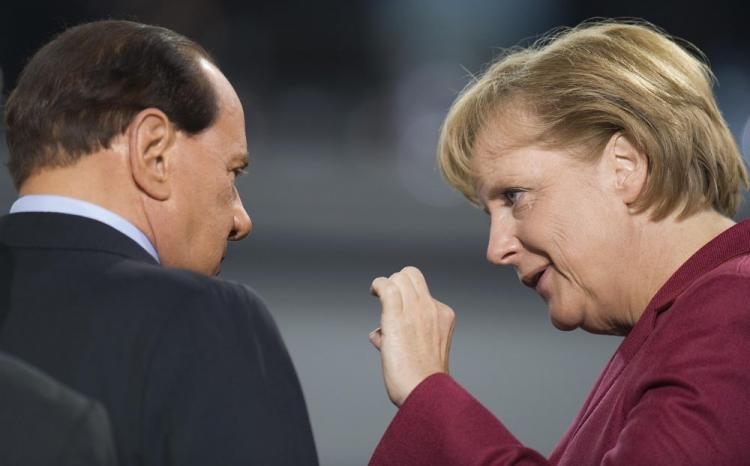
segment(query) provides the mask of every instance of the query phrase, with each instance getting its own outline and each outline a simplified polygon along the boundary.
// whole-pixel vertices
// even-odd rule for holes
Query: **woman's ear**
[[[171,193],[170,178],[171,149],[176,137],[174,126],[163,112],[154,108],[149,108],[137,113],[127,130],[130,165],[133,178],[138,187],[151,198],[162,201],[168,199]]]
[[[648,160],[646,154],[636,147],[627,136],[619,132],[612,136],[607,146],[608,157],[612,163],[614,170],[616,191],[625,204],[629,205],[637,200],[645,185],[648,168]]]

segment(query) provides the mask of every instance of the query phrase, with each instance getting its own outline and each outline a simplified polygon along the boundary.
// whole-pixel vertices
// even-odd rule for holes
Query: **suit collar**
[[[143,262],[157,264],[156,260],[135,241],[113,228],[99,221],[80,216],[56,213],[38,212],[7,214],[0,218],[0,242],[12,247],[44,249],[62,249],[107,252]]]

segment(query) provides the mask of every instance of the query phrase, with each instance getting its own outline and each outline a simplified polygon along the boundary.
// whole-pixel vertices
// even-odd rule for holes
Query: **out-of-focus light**
[[[402,75],[397,83],[395,94],[393,121],[396,126],[396,139],[397,171],[403,186],[417,200],[425,204],[438,207],[449,207],[462,203],[462,198],[444,183],[437,169],[436,156],[436,147],[441,126],[451,102],[467,80],[466,72],[456,64],[440,62],[429,62],[414,67]]]
[[[750,117],[749,115],[742,131],[740,145],[740,149],[746,164],[750,164]]]
[[[716,97],[722,113],[730,129],[738,141],[742,138],[743,131],[750,106],[750,69],[744,62],[744,57],[732,56],[725,57],[713,67],[718,80],[718,85],[715,89]],[[750,154],[743,150],[746,157]]]
[[[429,113],[421,115],[414,116],[403,130],[403,136],[399,139],[397,165],[398,174],[404,188],[408,191],[419,201],[425,204],[438,207],[445,207],[454,206],[462,202],[461,197],[450,189],[442,180],[437,168],[435,153],[438,134],[440,126],[444,117],[444,113]]]

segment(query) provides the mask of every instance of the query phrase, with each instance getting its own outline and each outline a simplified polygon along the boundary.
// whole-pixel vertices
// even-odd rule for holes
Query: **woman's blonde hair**
[[[737,146],[717,106],[712,90],[714,77],[701,52],[692,45],[668,36],[653,25],[643,22],[595,21],[547,35],[530,47],[504,55],[464,89],[452,106],[443,125],[438,150],[439,166],[445,179],[474,203],[478,203],[470,161],[478,132],[515,108],[532,115],[533,135],[513,135],[544,147],[570,150],[587,160],[597,160],[613,134],[621,132],[648,157],[648,174],[643,191],[633,207],[640,211],[651,209],[653,219],[663,218],[682,206],[680,216],[687,216],[709,206],[727,216],[735,215],[741,198],[741,188],[748,188],[748,175]]]

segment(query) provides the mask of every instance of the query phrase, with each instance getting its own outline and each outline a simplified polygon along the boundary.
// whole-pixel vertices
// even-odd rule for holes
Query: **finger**
[[[371,286],[371,293],[380,299],[382,314],[389,314],[393,312],[399,312],[402,310],[403,304],[401,293],[399,286],[391,280],[383,277],[378,277],[373,282]]]
[[[382,285],[378,284],[384,280],[389,280],[385,277],[380,276],[374,279],[371,284],[370,288],[370,292],[373,296],[378,297],[378,293],[377,289],[382,289]]]
[[[406,274],[402,272],[397,272],[390,276],[389,280],[395,283],[399,288],[405,308],[410,307],[411,303],[415,303],[418,299],[417,293],[412,282]]]
[[[378,327],[378,328],[369,333],[368,338],[372,345],[380,352],[382,340],[382,332],[380,327]]]
[[[455,311],[449,306],[439,301],[434,300],[436,305],[438,306],[448,328],[444,359],[445,361],[445,371],[448,372],[449,365],[450,353],[455,326]]]
[[[415,290],[417,294],[420,298],[431,298],[429,288],[424,277],[422,273],[418,268],[411,266],[407,266],[401,271],[410,279]]]

